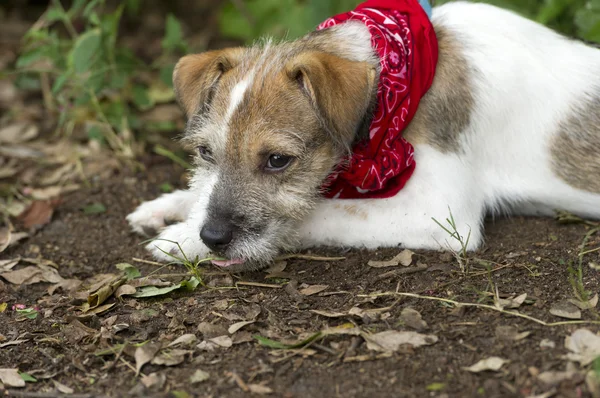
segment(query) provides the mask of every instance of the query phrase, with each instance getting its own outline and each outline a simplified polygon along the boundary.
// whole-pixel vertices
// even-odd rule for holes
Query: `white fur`
[[[433,19],[459,35],[468,64],[475,71],[474,88],[475,108],[470,126],[461,134],[460,153],[442,153],[427,145],[415,146],[416,170],[405,188],[392,198],[368,200],[323,200],[301,227],[303,246],[326,245],[375,248],[381,246],[401,246],[414,248],[435,249],[449,246],[456,250],[460,244],[434,222],[432,217],[445,225],[451,211],[463,240],[470,234],[468,249],[476,249],[483,241],[482,221],[486,213],[503,211],[524,214],[552,214],[554,209],[562,209],[584,216],[600,218],[600,195],[575,189],[556,177],[551,170],[550,143],[560,122],[565,120],[576,107],[583,104],[590,89],[600,87],[600,52],[560,36],[542,26],[506,11],[483,4],[456,2],[434,8]],[[210,185],[197,180],[190,191],[173,193],[142,205],[128,219],[135,231],[141,231],[145,225],[159,225],[164,214],[178,210],[188,221],[165,229],[160,237],[181,242],[189,256],[204,256],[209,252],[198,238]],[[350,24],[340,37],[358,38],[365,35],[354,24]],[[155,257],[167,259],[162,253],[153,250]],[[357,58],[365,56],[358,49]],[[205,192],[199,200],[199,192]]]

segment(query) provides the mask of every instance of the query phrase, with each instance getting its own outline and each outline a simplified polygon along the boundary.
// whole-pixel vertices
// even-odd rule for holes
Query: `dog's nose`
[[[211,250],[216,251],[221,251],[225,250],[228,244],[232,241],[233,237],[233,227],[225,225],[214,226],[209,224],[205,224],[202,228],[200,232],[200,236],[202,240]]]

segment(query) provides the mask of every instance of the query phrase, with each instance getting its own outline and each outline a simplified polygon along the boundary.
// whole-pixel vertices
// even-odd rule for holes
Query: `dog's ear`
[[[332,136],[335,142],[344,149],[349,149],[367,113],[371,111],[376,87],[377,70],[366,62],[351,61],[325,52],[317,51],[307,51],[299,55],[290,61],[287,66],[287,75],[298,84],[300,88],[310,99],[324,126]]]
[[[217,84],[220,78],[224,73],[233,68],[239,63],[245,50],[242,48],[230,48],[226,49],[210,51],[199,54],[194,54],[185,56],[179,60],[174,69],[173,76],[173,84],[177,101],[180,105],[188,117],[197,112],[201,112],[207,109]]]

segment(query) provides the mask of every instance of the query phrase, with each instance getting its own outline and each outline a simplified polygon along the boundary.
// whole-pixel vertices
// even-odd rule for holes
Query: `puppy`
[[[551,216],[559,209],[597,220],[600,214],[600,50],[563,36],[510,12],[483,3],[453,2],[434,8],[430,19],[417,0],[369,0],[355,10],[327,20],[319,29],[294,42],[274,43],[268,40],[249,48],[232,48],[183,57],[176,66],[173,78],[176,95],[189,120],[182,143],[196,152],[194,173],[188,190],[177,191],[141,205],[126,218],[137,233],[159,232],[158,239],[146,246],[157,259],[171,261],[169,254],[191,258],[221,257],[213,263],[236,271],[262,267],[282,252],[320,245],[375,248],[395,245],[415,249],[460,249],[460,243],[439,226],[452,214],[457,232],[470,250],[478,249],[484,238],[482,223],[487,213],[504,213]],[[167,227],[165,220],[180,221]]]

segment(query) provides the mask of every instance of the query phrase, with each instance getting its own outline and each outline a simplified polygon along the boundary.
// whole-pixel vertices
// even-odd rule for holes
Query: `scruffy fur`
[[[432,20],[439,40],[440,54],[434,85],[423,98],[416,115],[404,134],[415,147],[416,171],[402,191],[390,199],[335,200],[321,198],[319,190],[325,178],[356,141],[364,137],[373,109],[378,76],[378,59],[371,48],[368,30],[360,23],[348,23],[287,43],[264,42],[251,48],[235,48],[182,57],[174,73],[176,95],[189,120],[183,143],[190,148],[200,147],[210,152],[198,157],[189,190],[171,193],[143,204],[127,218],[135,232],[159,231],[158,239],[147,245],[157,259],[172,260],[165,252],[180,255],[177,241],[188,258],[209,256],[209,250],[198,235],[203,226],[233,225],[233,239],[217,255],[245,261],[231,268],[241,270],[263,266],[283,251],[318,245],[374,248],[386,245],[428,249],[458,249],[458,244],[431,219],[445,220],[451,211],[461,235],[470,235],[468,250],[479,248],[484,239],[482,221],[487,213],[510,212],[521,214],[551,215],[559,209],[598,220],[600,213],[600,50],[561,36],[540,25],[493,6],[455,1],[434,9]],[[293,159],[285,171],[271,172],[265,166],[272,154],[289,156]],[[165,220],[182,220],[168,227]]]

